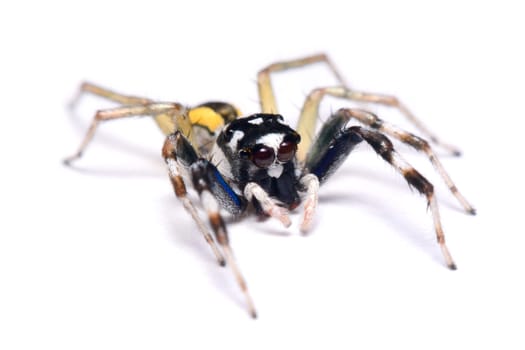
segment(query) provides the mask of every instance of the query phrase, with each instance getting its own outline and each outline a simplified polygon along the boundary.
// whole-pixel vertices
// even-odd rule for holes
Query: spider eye
[[[283,141],[280,145],[278,150],[277,159],[281,162],[287,162],[291,160],[294,156],[296,152],[297,148],[297,144],[291,141]]]
[[[251,153],[249,149],[241,149],[239,153],[240,158],[243,159],[249,159],[251,155]]]
[[[265,146],[261,146],[252,152],[252,160],[255,165],[260,168],[266,168],[268,167],[274,162],[275,156],[273,149],[269,147]]]

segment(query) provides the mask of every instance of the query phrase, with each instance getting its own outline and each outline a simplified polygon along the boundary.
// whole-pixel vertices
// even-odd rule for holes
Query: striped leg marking
[[[402,174],[410,186],[412,186],[427,198],[429,208],[432,214],[438,244],[439,244],[446,263],[450,269],[455,270],[456,266],[448,249],[445,243],[445,238],[442,227],[437,202],[434,193],[433,185],[429,182],[415,169],[409,164],[395,151],[391,142],[387,137],[378,132],[355,126],[348,129],[348,130],[356,133],[362,137],[381,157],[395,168],[398,172]]]
[[[355,109],[342,109],[337,112],[337,114],[341,115],[347,120],[354,118],[363,124],[401,141],[419,151],[423,152],[428,158],[433,166],[439,174],[451,192],[456,198],[467,212],[474,215],[476,214],[476,210],[465,198],[459,191],[449,175],[435,154],[427,141],[415,135],[401,129],[380,119],[374,114],[365,110]]]
[[[210,173],[214,174],[215,167],[210,168],[211,164],[203,159],[199,159],[195,150],[180,132],[169,135],[166,139],[162,152],[168,166],[169,175],[174,187],[177,197],[181,199],[186,209],[193,218],[204,237],[214,252],[219,262],[223,266],[227,263],[232,271],[239,286],[245,297],[249,313],[255,319],[256,313],[253,301],[248,291],[247,285],[234,258],[230,245],[225,224],[220,212],[221,207],[218,198],[224,203],[230,200],[230,205],[236,201],[231,197],[232,193],[223,188],[212,191],[212,187],[221,185],[216,178],[210,177]],[[201,202],[206,212],[216,240],[221,247],[224,254],[224,259],[208,230],[200,218],[194,206],[186,196],[186,191],[181,174],[181,167],[191,178],[194,186],[200,197]],[[239,204],[238,210],[242,209]]]
[[[314,89],[307,97],[302,108],[297,129],[304,141],[306,141],[298,153],[300,160],[304,158],[314,134],[316,122],[319,115],[319,106],[322,100],[326,95],[361,102],[385,105],[396,109],[410,122],[427,138],[432,142],[454,155],[459,156],[460,152],[457,148],[443,142],[424,125],[397,97],[393,96],[375,93],[370,93],[352,90],[344,86],[336,86],[334,87],[326,87]]]
[[[188,197],[185,184],[180,172],[175,152],[176,144],[176,137],[183,137],[179,134],[175,134],[167,137],[162,152],[168,168],[169,177],[174,189],[174,191],[177,197],[182,203],[187,212],[189,213],[197,225],[197,227],[212,250],[220,266],[225,266],[225,261],[214,240],[207,227],[200,217],[194,205]]]
[[[237,283],[245,297],[247,308],[248,306],[248,311],[252,318],[256,318],[257,316],[253,300],[249,292],[244,278],[234,258],[232,250],[229,241],[228,235],[224,221],[220,213],[220,205],[216,198],[212,193],[210,189],[210,184],[203,178],[197,177],[202,174],[201,170],[196,172],[192,172],[193,182],[200,196],[201,202],[206,212],[218,243],[221,245],[223,251],[228,265],[233,273]]]

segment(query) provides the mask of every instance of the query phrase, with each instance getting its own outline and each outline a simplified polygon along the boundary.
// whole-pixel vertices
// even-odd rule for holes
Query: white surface
[[[1,64],[0,68],[2,180],[0,186],[0,349],[188,349],[195,348],[266,349],[270,348],[443,349],[479,348],[522,349],[525,307],[523,299],[524,231],[520,220],[523,194],[522,146],[524,67],[522,11],[499,2],[495,5],[407,4],[333,2],[299,7],[272,0],[238,7],[224,2],[181,4],[162,7],[154,1],[122,7],[110,2],[77,5],[46,1],[0,7]],[[321,188],[320,204],[310,237],[302,237],[299,233],[300,213],[295,213],[289,231],[272,221],[261,223],[252,218],[229,226],[233,248],[259,312],[259,320],[251,321],[231,272],[216,266],[210,250],[174,196],[159,152],[164,139],[148,119],[105,124],[75,170],[61,166],[60,160],[75,150],[95,109],[108,105],[96,99],[83,99],[76,116],[69,116],[64,107],[83,78],[127,93],[192,104],[212,99],[232,100],[246,113],[257,111],[255,72],[269,62],[320,51],[329,53],[354,88],[396,94],[440,136],[464,150],[463,158],[441,158],[460,189],[480,212],[475,218],[464,214],[423,157],[399,145],[399,150],[436,184],[447,241],[459,269],[453,273],[445,268],[433,235],[431,218],[422,198],[408,190],[402,180],[377,157],[364,149],[355,152],[333,180]],[[283,114],[292,120],[310,88],[334,82],[325,69],[317,67],[275,77]],[[386,119],[405,126],[404,120],[389,110],[372,108]],[[346,103],[329,99],[323,106],[324,115]]]

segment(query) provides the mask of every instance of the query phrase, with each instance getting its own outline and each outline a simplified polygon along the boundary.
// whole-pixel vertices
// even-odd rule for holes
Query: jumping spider
[[[229,265],[245,298],[250,315],[255,318],[256,311],[245,282],[235,261],[229,244],[227,230],[220,212],[221,208],[235,216],[253,207],[257,215],[274,217],[287,226],[291,225],[288,212],[303,203],[303,215],[301,231],[306,232],[310,227],[318,199],[318,189],[341,165],[356,145],[364,141],[379,155],[399,172],[411,186],[426,197],[433,219],[437,239],[447,266],[454,270],[456,266],[446,245],[432,184],[398,154],[387,136],[398,140],[425,154],[453,194],[468,213],[475,214],[475,210],[459,192],[426,140],[386,122],[367,110],[343,108],[332,114],[322,126],[316,137],[312,140],[318,118],[319,104],[325,95],[356,101],[395,107],[432,142],[459,156],[456,149],[439,141],[396,97],[379,94],[362,92],[350,89],[327,56],[321,54],[272,64],[258,72],[258,90],[262,112],[243,117],[232,104],[221,102],[209,102],[193,107],[186,107],[178,103],[168,103],[119,94],[89,83],[82,84],[74,104],[86,92],[120,103],[118,108],[98,110],[77,152],[63,161],[68,165],[79,158],[93,137],[100,122],[135,116],[152,116],[162,131],[167,135],[162,152],[175,193],[193,219],[221,265]],[[340,85],[314,89],[307,97],[302,108],[296,131],[288,126],[278,112],[270,77],[272,73],[321,62],[327,65],[338,81]],[[209,231],[186,192],[186,184],[191,184],[200,196],[201,204],[207,214],[214,236]],[[355,120],[364,126],[346,126],[350,120]]]

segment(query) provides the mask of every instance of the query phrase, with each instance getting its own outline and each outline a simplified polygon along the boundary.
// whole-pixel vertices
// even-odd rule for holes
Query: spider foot
[[[430,141],[451,155],[451,156],[458,157],[462,156],[462,151],[457,147],[453,145],[446,143],[442,142],[436,138],[431,136]]]
[[[289,217],[289,213],[287,209],[278,205],[275,204],[266,211],[268,215],[277,219],[286,227],[288,227],[291,225],[291,221]]]
[[[447,266],[450,270],[457,270],[457,266],[454,261],[444,241],[444,237],[441,237],[438,241]]]
[[[67,166],[71,166],[72,163],[80,158],[81,158],[82,154],[83,153],[79,152],[74,154],[73,155],[63,159],[63,164]]]

